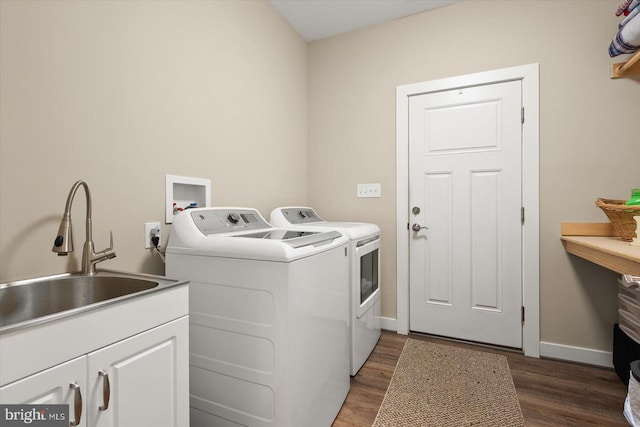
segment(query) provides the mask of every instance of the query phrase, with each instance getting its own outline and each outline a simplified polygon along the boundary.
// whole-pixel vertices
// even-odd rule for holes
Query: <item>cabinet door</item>
[[[86,427],[86,382],[86,357],[82,356],[72,360],[6,385],[0,388],[0,403],[5,404],[68,404],[70,409],[68,415],[70,421],[77,421],[79,426]]]
[[[88,355],[88,382],[89,390],[88,409],[89,425],[99,427],[124,426],[149,427],[166,426],[183,427],[189,425],[188,354],[188,316],[181,318],[99,350]]]

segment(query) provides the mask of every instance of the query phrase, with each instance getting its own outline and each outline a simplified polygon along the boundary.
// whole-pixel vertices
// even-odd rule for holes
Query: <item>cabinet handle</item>
[[[99,375],[103,380],[103,405],[99,407],[99,411],[103,411],[107,410],[109,406],[110,394],[110,383],[108,374],[105,370],[100,370]]]
[[[74,420],[69,422],[71,426],[78,426],[80,423],[82,412],[82,407],[83,405],[82,400],[82,396],[80,388],[80,384],[79,386],[76,382],[70,384],[70,388],[74,391]]]

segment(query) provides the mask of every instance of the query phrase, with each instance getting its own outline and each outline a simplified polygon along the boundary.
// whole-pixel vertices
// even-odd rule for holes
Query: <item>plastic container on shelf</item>
[[[640,205],[640,188],[636,188],[631,190],[631,197],[626,203],[626,205]]]
[[[623,414],[624,412],[625,417],[631,426],[636,427],[640,426],[640,360],[637,360],[630,363],[630,377],[628,387],[628,393],[625,400]]]

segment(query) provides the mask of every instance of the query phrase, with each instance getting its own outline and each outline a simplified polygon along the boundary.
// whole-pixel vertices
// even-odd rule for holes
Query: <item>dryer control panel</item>
[[[190,214],[193,221],[196,226],[202,233],[206,235],[226,233],[235,231],[256,230],[268,228],[272,228],[262,217],[257,210],[246,208],[216,208],[208,209],[197,209],[191,210]]]
[[[280,211],[283,217],[291,224],[303,224],[312,223],[323,222],[322,217],[321,219],[313,209],[309,208],[293,207],[295,208],[282,208]]]

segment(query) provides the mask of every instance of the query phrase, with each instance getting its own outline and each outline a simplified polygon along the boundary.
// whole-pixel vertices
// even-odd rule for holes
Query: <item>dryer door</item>
[[[353,279],[358,286],[353,299],[357,302],[356,311],[357,318],[362,317],[376,301],[379,297],[380,293],[379,284],[379,256],[380,240],[378,235],[374,240],[369,239],[359,242],[356,248],[356,254],[354,266]]]

